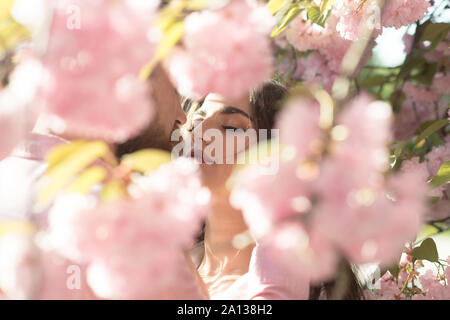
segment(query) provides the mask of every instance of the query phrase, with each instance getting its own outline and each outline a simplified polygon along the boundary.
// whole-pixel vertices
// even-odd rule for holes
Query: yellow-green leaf
[[[323,90],[318,90],[313,92],[314,95],[317,100],[320,104],[320,127],[324,129],[327,129],[331,127],[333,123],[334,113],[334,109],[335,105],[334,101],[327,91]]]
[[[211,0],[190,0],[186,2],[186,9],[192,11],[196,11],[203,10],[209,7],[211,3]]]
[[[333,5],[334,1],[335,0],[322,0],[320,6],[320,14],[322,15]]]
[[[387,83],[389,81],[389,77],[387,76],[377,75],[360,81],[359,80],[359,84],[360,88],[369,88]]]
[[[45,161],[48,164],[47,173],[49,173],[58,165],[72,154],[76,153],[81,147],[89,142],[82,140],[77,140],[68,144],[60,145],[53,148],[47,155]]]
[[[0,225],[0,238],[9,233],[28,234],[33,234],[36,230],[36,229],[35,225],[28,221],[22,220],[18,220],[16,221],[11,221],[1,222]]]
[[[151,171],[157,170],[160,166],[171,161],[171,155],[169,152],[157,149],[146,149],[124,156],[121,163],[134,170],[145,174]]]
[[[4,19],[0,19],[0,41],[1,39],[0,47],[4,50],[12,50],[21,42],[27,40],[30,36],[29,30],[25,27],[18,23],[11,17],[7,17]]]
[[[450,182],[450,161],[447,161],[442,165],[437,173],[430,181],[430,185],[435,188],[443,185]]]
[[[288,0],[270,0],[267,5],[268,8],[272,14],[272,15],[279,11],[287,1]]]
[[[442,119],[440,120],[432,121],[429,126],[426,127],[422,132],[416,139],[414,143],[415,146],[418,146],[424,140],[433,133],[437,131],[448,124],[450,122],[446,119]]]
[[[416,242],[421,241],[439,232],[439,230],[434,226],[427,224],[425,225],[424,225],[422,229],[417,236],[416,241]]]
[[[120,180],[114,180],[105,185],[106,186],[102,189],[101,196],[101,200],[105,202],[113,201],[123,197],[126,195],[126,190],[124,185],[122,181]]]
[[[428,24],[423,33],[420,40],[421,42],[426,41],[433,41],[438,35],[443,33],[446,34],[450,31],[450,27],[449,23],[431,23],[429,24]]]
[[[315,6],[311,6],[307,11],[307,13],[308,19],[312,21],[313,22],[318,22],[321,15],[321,12],[319,7]]]
[[[144,80],[148,78],[154,68],[170,51],[179,41],[183,37],[184,31],[184,21],[179,21],[173,23],[164,33],[163,38],[159,44],[157,48],[154,56],[152,60],[145,66],[143,68],[140,73],[140,79]]]
[[[403,150],[407,144],[407,142],[405,141],[399,141],[394,150],[394,155],[397,159],[400,156]]]
[[[9,16],[12,6],[13,5],[15,0],[1,0],[0,7],[0,20],[2,20]]]
[[[47,173],[44,179],[44,185],[40,193],[38,200],[38,206],[42,207],[47,205],[59,191],[63,189],[73,178],[94,161],[102,157],[109,152],[109,147],[104,141],[95,141],[86,143],[80,147],[77,151],[72,153],[55,166],[49,173]]]
[[[88,193],[91,189],[94,184],[101,183],[107,176],[107,172],[105,168],[98,166],[94,166],[85,170],[68,188],[68,192],[80,193],[84,194]]]
[[[182,13],[183,11],[186,7],[187,3],[184,1],[179,1],[177,2],[172,2],[162,10],[159,14],[156,25],[164,32],[174,23],[182,18]]]
[[[295,5],[291,8],[290,8],[286,14],[281,20],[280,24],[272,31],[271,36],[273,38],[277,36],[283,32],[292,20],[296,18],[303,10],[303,8],[301,8],[296,5]]]

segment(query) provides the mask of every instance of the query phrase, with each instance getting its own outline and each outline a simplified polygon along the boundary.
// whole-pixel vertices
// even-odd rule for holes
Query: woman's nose
[[[208,141],[211,139],[205,139],[205,135],[206,133],[206,137],[209,130],[214,129],[218,126],[215,122],[214,117],[209,117],[207,118],[206,118],[197,125],[195,127],[193,131],[193,137],[194,141],[197,140],[202,142],[203,146],[209,145],[208,144],[212,141]]]

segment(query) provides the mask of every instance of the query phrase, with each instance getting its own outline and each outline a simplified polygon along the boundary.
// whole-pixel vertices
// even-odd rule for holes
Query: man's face
[[[186,117],[181,107],[180,97],[170,80],[162,66],[158,65],[153,71],[149,79],[151,86],[154,111],[154,116],[149,126],[138,136],[118,146],[117,155],[121,156],[124,154],[131,153],[144,148],[156,148],[170,151],[178,141],[171,142],[171,136],[173,131],[186,122]]]

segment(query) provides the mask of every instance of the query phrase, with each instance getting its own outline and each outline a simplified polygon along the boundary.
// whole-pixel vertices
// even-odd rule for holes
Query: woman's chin
[[[212,194],[225,190],[226,182],[231,175],[233,167],[233,165],[219,164],[208,164],[204,163],[200,165],[200,169],[202,177],[202,181],[205,186],[209,188]]]

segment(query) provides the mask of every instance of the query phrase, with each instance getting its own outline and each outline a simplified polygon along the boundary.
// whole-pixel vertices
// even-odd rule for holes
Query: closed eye
[[[243,129],[230,126],[222,126],[224,130],[233,130],[231,131],[243,130]]]

